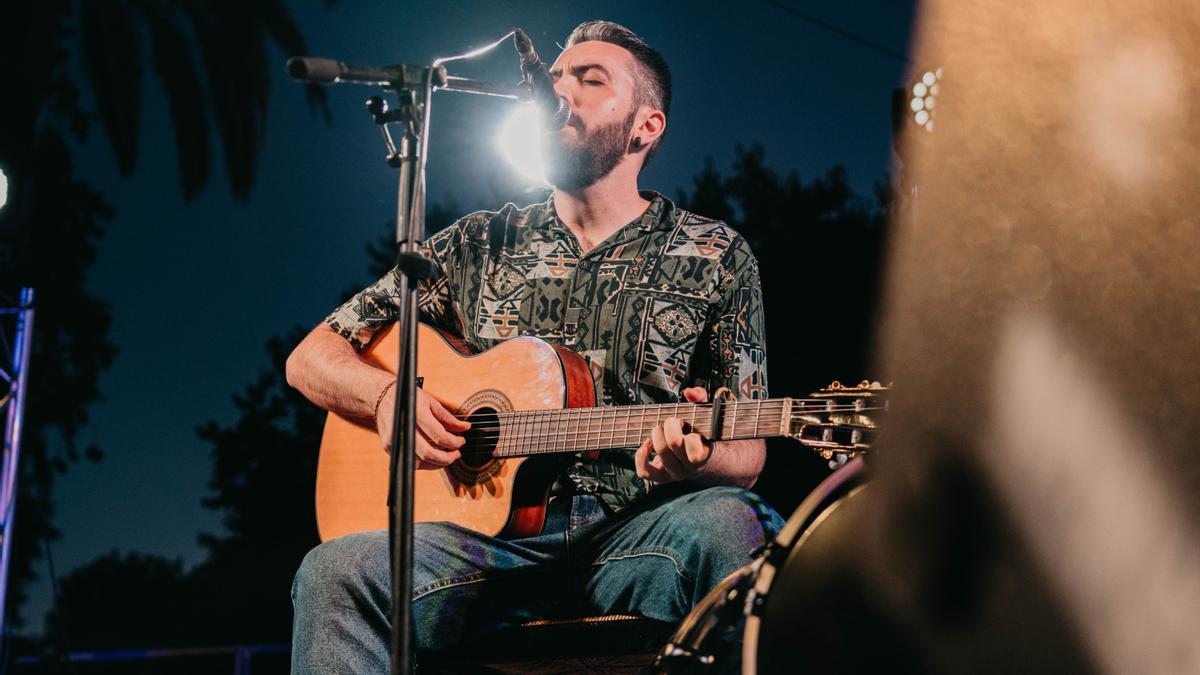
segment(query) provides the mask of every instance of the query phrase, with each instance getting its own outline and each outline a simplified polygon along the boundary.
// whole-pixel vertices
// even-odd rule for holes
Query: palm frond
[[[174,131],[180,175],[180,183],[185,199],[192,199],[206,183],[210,173],[211,144],[208,117],[208,99],[193,57],[190,37],[180,25],[175,12],[164,11],[164,6],[157,2],[140,2],[139,6],[145,19],[149,34],[152,63],[164,89]]]
[[[259,13],[258,18],[274,42],[288,55],[307,55],[309,51],[307,43],[291,15],[287,10],[282,0],[262,0],[256,5]],[[319,112],[327,124],[332,118],[325,93],[326,89],[319,85],[307,85],[306,90],[307,101],[311,112]]]
[[[82,3],[80,21],[82,65],[93,93],[98,114],[116,157],[118,168],[122,175],[129,175],[136,162],[139,135],[141,80],[141,37],[134,23],[129,4],[122,0],[92,0]]]
[[[225,162],[234,198],[245,201],[249,195],[263,138],[269,86],[264,34],[261,26],[252,20],[253,9],[233,3],[210,5],[190,4],[188,14],[204,66],[213,115],[224,152]]]

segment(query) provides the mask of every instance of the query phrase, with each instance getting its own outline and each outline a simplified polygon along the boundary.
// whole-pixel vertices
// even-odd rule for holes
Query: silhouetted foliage
[[[0,214],[0,292],[13,295],[19,286],[35,287],[37,309],[7,607],[12,624],[21,625],[20,607],[45,539],[53,538],[53,475],[81,457],[100,459],[98,447],[77,448],[76,435],[88,420],[88,408],[99,396],[99,374],[111,363],[116,351],[107,338],[110,315],[106,303],[86,290],[86,277],[103,230],[100,223],[115,212],[102,196],[74,175],[72,145],[86,140],[92,120],[98,119],[123,175],[132,171],[138,154],[143,71],[148,61],[163,86],[174,127],[180,165],[180,184],[186,198],[196,194],[208,178],[212,118],[223,149],[232,192],[242,200],[248,195],[262,140],[268,85],[268,43],[273,43],[292,53],[305,51],[305,44],[280,0],[227,3],[149,0],[36,1],[0,4],[0,62],[12,64],[6,86],[11,93],[0,107],[0,164],[10,181],[9,202]],[[73,76],[81,74],[93,95],[94,109],[86,107]],[[324,111],[320,91],[312,89],[309,101]]]
[[[193,197],[205,184],[210,172],[210,117],[223,147],[230,187],[235,197],[244,201],[249,195],[265,129],[270,73],[279,68],[266,49],[271,41],[290,54],[307,53],[306,43],[281,0],[212,3],[201,0],[91,0],[78,4],[80,60],[96,102],[97,113],[123,176],[130,174],[135,165],[139,146],[143,64],[147,56],[165,91],[177,147],[181,185],[187,198]],[[329,116],[323,88],[308,86],[308,102],[313,109]]]
[[[766,164],[762,146],[737,147],[732,173],[722,177],[710,160],[693,180],[692,190],[679,192],[678,204],[703,215],[723,219],[748,239],[759,261],[766,313],[769,384],[772,396],[803,396],[838,379],[845,383],[884,379],[882,374],[869,372],[871,341],[875,333],[890,192],[884,180],[877,184],[875,202],[857,195],[849,185],[845,169],[837,165],[808,183],[793,173],[781,177]],[[823,461],[791,440],[770,439],[767,464],[756,489],[786,517],[827,472]]]
[[[213,614],[212,589],[203,575],[184,573],[182,561],[134,553],[123,555],[113,551],[77,569],[62,580],[62,601],[48,617],[47,628],[51,634],[70,644],[73,652],[86,651],[186,649],[218,642],[209,636],[231,633],[222,624],[242,618],[227,609]],[[94,662],[85,664],[62,664],[52,651],[45,651],[43,672],[100,675],[200,675],[235,672],[232,655],[227,653]],[[286,658],[262,658],[254,666],[254,673],[286,673]]]
[[[284,364],[288,354],[308,330],[298,327],[286,334],[271,338],[266,345],[270,359],[267,367],[234,398],[239,417],[228,427],[210,421],[198,429],[200,436],[211,444],[214,463],[209,495],[203,505],[221,512],[226,536],[203,535],[201,541],[209,550],[208,560],[191,573],[193,582],[202,589],[200,615],[227,617],[204,632],[204,643],[288,642],[290,635],[291,615],[290,578],[305,553],[318,542],[313,511],[317,450],[325,415],[285,382]]]
[[[108,649],[118,645],[125,647],[180,646],[190,644],[191,621],[167,620],[178,617],[177,608],[191,605],[182,561],[135,553],[122,555],[114,551],[98,558],[75,570],[63,579],[61,585],[61,601],[47,618],[48,628],[56,634],[69,636],[74,651]],[[137,635],[136,642],[131,642],[130,635]]]
[[[76,434],[88,420],[87,406],[99,397],[98,377],[114,358],[115,349],[106,337],[110,318],[106,303],[85,290],[86,272],[96,256],[95,242],[103,231],[100,222],[112,216],[112,207],[94,190],[74,177],[70,146],[86,126],[77,91],[65,75],[68,55],[62,44],[70,35],[64,18],[72,3],[51,1],[43,3],[6,3],[0,11],[0,62],[22,65],[12,70],[8,86],[13,93],[0,108],[0,165],[9,177],[9,203],[0,213],[0,291],[13,296],[21,285],[35,287],[37,308],[20,468],[8,594],[5,609],[13,625],[21,625],[21,614],[13,610],[27,599],[26,585],[36,577],[32,563],[41,556],[44,539],[57,535],[52,525],[54,475],[81,456],[99,458],[98,448],[78,448]],[[49,123],[57,119],[65,130]]]

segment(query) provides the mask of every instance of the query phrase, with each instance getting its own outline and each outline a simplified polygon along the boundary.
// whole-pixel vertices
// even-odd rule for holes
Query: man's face
[[[592,41],[576,44],[562,53],[551,69],[557,93],[570,103],[571,115],[566,127],[546,136],[547,179],[559,188],[578,189],[592,184],[610,173],[627,154],[632,131],[638,111],[633,102],[635,89],[633,56],[626,50],[610,43]]]

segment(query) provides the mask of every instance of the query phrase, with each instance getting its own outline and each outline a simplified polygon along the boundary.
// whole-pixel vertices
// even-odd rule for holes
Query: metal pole
[[[31,348],[34,314],[34,292],[32,288],[23,288],[20,294],[15,339],[13,345],[12,363],[15,388],[8,405],[0,470],[0,535],[2,541],[0,548],[0,637],[5,632],[7,615],[4,611],[6,602],[11,550],[11,539],[16,502],[16,487],[19,470],[19,454],[27,387],[27,375]]]

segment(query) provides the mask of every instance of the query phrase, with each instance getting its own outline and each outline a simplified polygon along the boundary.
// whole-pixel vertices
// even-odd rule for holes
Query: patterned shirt
[[[757,263],[746,240],[726,224],[687,212],[655,192],[641,193],[652,202],[644,214],[586,253],[555,213],[552,200],[518,209],[511,202],[497,212],[474,212],[426,240],[424,249],[435,265],[434,277],[422,283],[419,304],[422,322],[455,333],[480,352],[515,336],[532,336],[573,349],[589,363],[596,387],[596,400],[604,406],[679,402],[684,387],[728,388],[742,399],[767,397],[763,305]],[[593,460],[576,459],[559,479],[582,491],[595,493],[615,512],[648,492],[634,471],[633,454],[628,448],[603,451]],[[326,323],[360,349],[379,328],[393,320],[399,278],[394,270],[328,315]]]

